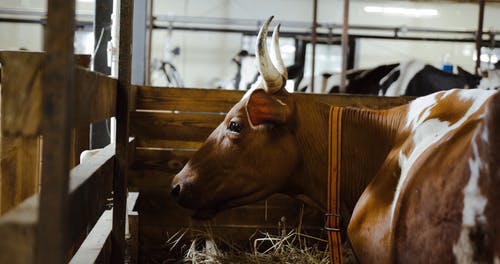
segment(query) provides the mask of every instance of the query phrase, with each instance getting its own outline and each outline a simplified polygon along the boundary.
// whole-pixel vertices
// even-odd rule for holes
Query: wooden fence
[[[41,167],[44,161],[41,149],[46,147],[42,138],[42,70],[44,65],[45,53],[35,52],[19,52],[1,51],[0,58],[2,64],[1,95],[1,124],[2,130],[0,152],[1,164],[0,177],[1,181],[0,196],[1,212],[6,215],[0,219],[0,233],[5,237],[0,244],[0,262],[14,260],[16,255],[23,258],[18,263],[33,262],[36,230],[38,220],[39,194]],[[103,75],[92,72],[79,66],[75,70],[75,95],[77,99],[73,109],[71,132],[71,147],[66,155],[70,157],[68,167],[73,169],[67,173],[69,177],[68,196],[69,205],[68,217],[71,228],[67,235],[70,242],[65,249],[69,252],[73,251],[100,217],[111,195],[114,166],[114,145],[109,146],[83,164],[79,164],[79,154],[88,147],[88,130],[91,123],[114,116],[116,107],[116,81]],[[89,56],[77,56],[75,60],[78,64],[88,66]],[[14,233],[13,226],[19,229]],[[27,222],[22,222],[25,218]]]
[[[120,62],[117,80],[74,65],[88,65],[88,56],[73,56],[74,1],[48,0],[46,53],[0,51],[1,76],[0,215],[0,263],[123,263],[125,259],[125,221],[129,218],[131,242],[129,248],[131,261],[149,262],[148,256],[159,252],[169,233],[185,227],[202,227],[202,223],[191,221],[188,210],[182,209],[170,199],[170,182],[209,134],[223,119],[224,115],[242,96],[243,92],[202,89],[187,89],[134,86],[130,84],[130,54],[132,11],[132,0],[121,0]],[[218,215],[212,228],[220,233],[231,235],[237,241],[246,241],[256,228],[276,228],[276,224],[284,215],[292,226],[300,221],[305,229],[321,230],[322,216],[318,212],[284,196],[274,196],[267,201],[229,210]],[[78,154],[88,146],[88,128],[91,123],[113,117],[117,119],[117,141],[83,163],[78,165]],[[311,99],[337,105],[348,105],[375,108],[385,108],[406,103],[410,98],[380,98],[372,96],[310,95]],[[127,189],[141,194],[127,193]],[[133,204],[138,203],[136,212]]]
[[[130,86],[130,134],[134,139],[127,143],[128,158],[126,166],[129,177],[128,190],[140,192],[138,208],[140,218],[135,236],[139,240],[141,260],[147,263],[149,255],[158,254],[168,235],[188,226],[202,228],[204,224],[190,220],[190,212],[178,206],[169,196],[169,185],[172,178],[184,165],[211,132],[223,119],[226,112],[243,96],[243,92],[205,89],[156,88],[152,87]],[[2,205],[8,205],[10,209],[24,200],[20,205],[0,219],[0,234],[5,238],[0,243],[0,255],[11,259],[13,255],[22,256],[19,263],[33,261],[38,219],[38,196],[36,192],[39,181],[41,157],[40,125],[42,121],[37,109],[41,106],[40,81],[43,53],[1,52],[0,57],[3,66],[2,87],[2,175]],[[105,206],[111,196],[113,178],[116,174],[115,145],[110,145],[84,163],[77,165],[77,156],[88,144],[86,132],[90,123],[108,118],[116,114],[117,100],[117,80],[78,67],[75,71],[75,95],[78,99],[74,109],[72,132],[71,165],[68,188],[70,229],[68,236],[70,242],[67,247],[68,252],[74,253],[92,227],[110,236],[111,211],[105,212]],[[284,215],[291,226],[302,223],[304,229],[313,232],[321,229],[322,215],[312,208],[302,208],[301,203],[277,194],[267,201],[229,210],[218,215],[212,228],[236,241],[246,241],[256,229],[275,229],[278,222]],[[378,108],[386,108],[407,102],[410,98],[384,98],[371,96],[311,95],[311,99],[331,104]],[[89,253],[77,253],[77,259],[94,258],[109,258],[109,253],[94,250]],[[93,235],[89,237],[79,252],[87,252]],[[109,237],[100,248],[109,249]],[[10,141],[22,143],[8,149]],[[1,206],[7,212],[7,207]]]

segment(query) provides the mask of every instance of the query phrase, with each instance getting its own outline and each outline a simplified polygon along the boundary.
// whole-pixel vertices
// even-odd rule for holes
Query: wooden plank
[[[38,219],[38,195],[34,195],[23,202],[18,206],[1,217],[0,218],[0,240],[0,263],[10,263],[14,264],[35,263],[34,249],[35,243],[36,226]]]
[[[3,134],[10,135],[16,135],[35,136],[41,134],[42,102],[42,64],[46,54],[41,52],[9,51],[0,51],[0,61],[2,64],[2,88],[1,93],[2,103],[1,107],[2,115],[2,128]],[[87,66],[90,58],[88,55],[74,55],[77,65]],[[90,113],[100,111],[100,107],[95,110],[87,106],[90,101],[83,101],[85,110],[80,112],[87,116],[90,108]],[[96,92],[95,98],[106,95],[107,90],[98,92],[94,91],[99,88],[90,88],[91,92]],[[83,85],[93,78],[86,77],[79,83],[79,87]],[[89,90],[88,86],[83,89],[77,89],[81,91]],[[89,100],[93,98],[81,97],[85,100]],[[86,70],[80,69],[80,71],[89,72]]]
[[[192,156],[196,150],[185,150],[145,149],[139,148],[135,150],[135,158],[131,166],[132,169],[139,170],[147,170],[145,169],[160,170],[169,173],[175,173],[179,172],[182,168]]]
[[[155,170],[146,170],[148,169],[136,170],[133,169],[129,171],[129,189],[135,191],[141,191],[145,190],[161,188],[165,188],[165,191],[169,189],[174,174],[170,173],[167,173],[163,171]]]
[[[83,126],[78,128],[74,128],[72,129],[71,138],[71,143],[70,164],[70,168],[73,168],[80,163],[80,154],[84,151],[89,149],[90,145],[89,139],[90,135],[90,129],[88,125],[87,126]]]
[[[69,191],[70,216],[69,217],[72,228],[68,234],[69,241],[73,244],[88,230],[94,225],[106,207],[109,199],[111,196],[114,165],[114,157],[115,145],[109,145],[102,150],[71,170],[70,174]]]
[[[40,139],[37,137],[25,138],[16,136],[12,137],[8,136],[2,138],[2,143],[0,147],[0,156],[2,157],[0,161],[0,175],[2,183],[0,192],[1,196],[0,201],[0,215],[11,209],[29,197],[38,192],[40,171]]]
[[[113,163],[114,159],[115,151],[115,147],[112,143],[87,159],[82,163],[77,166],[70,171],[69,193],[71,194],[78,189],[97,173],[104,167],[109,166],[108,164]],[[107,177],[111,178],[113,175]]]
[[[129,123],[129,113],[134,104],[135,93],[131,87],[131,48],[132,42],[133,0],[121,0],[120,7],[119,57],[116,118],[117,120],[116,145],[116,158],[115,175],[113,183],[114,200],[113,219],[112,246],[112,263],[124,263],[125,241],[126,197],[128,163]]]
[[[75,118],[75,125],[80,126],[107,119],[115,115],[116,109],[116,91],[117,83],[116,79],[111,78],[103,74],[91,71],[81,68],[77,68],[75,77],[76,91]]]
[[[73,257],[69,262],[71,264],[103,263],[109,263],[109,255],[105,254],[110,251],[109,250],[111,246],[110,242],[111,240],[110,238],[112,226],[112,210],[106,210],[101,216],[96,224],[88,235],[85,240],[80,247]]]
[[[137,86],[136,109],[161,110],[199,111],[202,112],[227,112],[234,104],[240,100],[244,93],[243,91],[226,90],[183,88],[162,88],[143,86]]]
[[[224,117],[223,115],[201,114],[178,114],[162,112],[132,112],[130,118],[131,116],[130,132],[132,136],[145,139],[163,139],[174,140],[197,141],[204,141],[213,130],[223,121]]]
[[[139,213],[135,210],[137,199],[138,201],[139,193],[137,192],[128,192],[127,205],[128,229],[128,235],[127,239],[129,258],[128,263],[138,263],[139,238]]]
[[[129,261],[128,263],[138,263],[139,247],[139,213],[135,211],[133,211],[128,213],[129,228],[130,236],[128,239],[128,243]]]
[[[74,95],[74,62],[73,47],[75,20],[75,1],[57,0],[49,0],[47,4],[47,22],[44,46],[47,51],[43,65],[43,86],[42,93],[43,97],[42,132],[43,137],[42,170],[42,187],[40,195],[39,222],[37,234],[36,259],[38,263],[62,263],[66,260],[68,229],[68,197],[70,138],[71,119],[75,100]]]
[[[71,171],[69,176],[68,201],[70,208],[70,212],[68,220],[72,228],[68,230],[67,237],[72,247],[95,223],[104,210],[112,189],[112,174],[114,166],[114,146],[110,145],[95,155],[91,157],[84,163],[77,166]],[[37,218],[40,208],[38,204],[39,196],[35,194],[13,209],[0,218],[0,235],[9,240],[0,240],[0,263],[4,263],[2,257],[8,257],[10,263],[34,263],[26,260],[35,260],[35,238],[36,226],[38,223]],[[15,254],[4,254],[4,252],[15,252]],[[39,227],[45,227],[40,224]]]
[[[0,52],[0,60],[2,63],[2,85],[1,94],[2,102],[1,106],[2,118],[2,129],[4,133],[13,135],[21,133],[28,136],[35,136],[40,134],[40,130],[42,113],[42,106],[41,71],[44,59],[43,53],[21,52],[5,52]]]
[[[69,263],[110,263],[109,254],[111,247],[110,240],[111,242],[112,218],[112,209],[110,210],[106,210],[101,216]],[[129,226],[134,230],[131,232],[133,239],[137,239],[138,226],[138,216],[137,212],[132,212],[133,208],[138,197],[138,193],[130,193],[127,200],[127,203],[129,215],[129,219],[133,219]],[[137,259],[137,251],[136,249],[133,258],[133,259]],[[133,261],[128,263],[134,263]]]
[[[136,138],[135,141],[136,147],[151,148],[160,148],[167,149],[165,148],[180,149],[197,149],[201,146],[203,142],[197,141],[192,141],[170,140],[156,140],[144,139]]]
[[[243,91],[221,90],[211,89],[159,88],[143,86],[137,86],[137,109],[154,110],[171,110],[188,111],[211,112],[226,112],[241,99],[244,93]],[[374,108],[388,108],[406,103],[415,97],[381,97],[373,95],[333,94],[303,94],[316,100],[331,104],[342,106],[354,106]]]
[[[69,263],[75,264],[80,263],[110,263],[109,254],[111,247],[110,240],[111,242],[112,218],[112,209],[110,210],[106,210],[101,216]],[[132,210],[134,207],[139,194],[137,193],[129,193],[127,200],[129,223],[131,237],[129,239],[131,240],[130,251],[130,259],[128,263],[137,263],[137,255],[138,223],[138,213]]]
[[[32,137],[24,139],[20,136],[7,136],[3,141],[7,143],[1,147],[3,155],[10,158],[2,161],[2,172],[5,190],[0,192],[0,215],[37,191],[39,183],[41,162],[40,153],[40,141],[32,136],[40,134],[39,123],[40,109],[39,105],[41,101],[41,72],[40,61],[44,58],[45,53],[39,52],[1,51],[0,58],[3,64],[3,70],[6,74],[2,80],[2,88],[3,110],[2,121],[7,131],[3,134],[10,135],[22,135]],[[80,128],[78,133],[73,132],[72,138],[77,145],[72,144],[71,167],[75,166],[79,155],[84,148],[85,142],[88,142],[88,132]],[[88,67],[90,55],[75,55],[76,64]],[[23,113],[28,113],[30,122],[24,123],[23,118],[19,119]],[[17,123],[4,119],[14,116]],[[28,94],[24,96],[17,96],[18,92]],[[19,101],[27,98],[28,102]],[[38,127],[32,129],[31,124]],[[86,108],[83,112],[88,115]],[[25,76],[32,76],[31,80]]]

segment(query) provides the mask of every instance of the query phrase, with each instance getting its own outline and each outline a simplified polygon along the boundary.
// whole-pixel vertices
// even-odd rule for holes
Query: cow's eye
[[[232,121],[228,124],[230,125],[226,128],[230,131],[236,133],[240,133],[242,128],[241,124],[235,121]]]

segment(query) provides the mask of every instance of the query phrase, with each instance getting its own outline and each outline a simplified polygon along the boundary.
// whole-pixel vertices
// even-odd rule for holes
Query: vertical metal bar
[[[480,74],[480,65],[481,61],[480,59],[482,43],[483,27],[484,16],[485,0],[480,0],[479,3],[479,11],[478,24],[478,28],[476,34],[476,51],[477,55],[475,69],[476,74]]]
[[[341,37],[342,55],[342,60],[341,79],[339,91],[341,93],[345,93],[346,91],[347,80],[346,75],[348,60],[348,55],[349,39],[348,35],[349,19],[349,0],[344,0],[343,23],[343,28]]]
[[[151,85],[151,77],[150,79],[151,71],[151,62],[152,42],[153,26],[154,22],[153,11],[154,0],[148,0],[148,12],[147,16],[148,20],[147,29],[147,47],[146,54],[147,52],[146,59],[146,85]]]
[[[317,5],[318,1],[314,0],[313,3],[313,21],[312,25],[311,42],[312,47],[311,66],[311,92],[314,93],[315,79],[315,58],[316,52],[317,32],[317,26],[318,28],[317,19]]]
[[[132,84],[137,85],[145,85],[146,59],[146,44],[147,46],[146,38],[148,17],[147,16],[148,11],[147,4],[148,0],[134,0],[133,17],[133,36],[132,36],[134,44],[132,48],[132,73],[131,80]]]
[[[127,168],[128,154],[127,150],[129,129],[129,107],[131,96],[131,61],[133,18],[133,0],[120,0],[120,11],[119,50],[118,82],[117,99],[117,108],[116,115],[117,121],[116,144],[116,150],[115,173],[113,183],[114,196],[112,244],[112,263],[124,263],[125,241],[125,231],[126,203],[127,193],[126,189],[127,183]]]
[[[95,46],[96,51],[92,62],[94,71],[109,75],[111,74],[111,69],[108,65],[107,56],[107,44],[111,38],[111,16],[113,9],[113,0],[100,0],[95,2],[94,36]],[[90,149],[102,148],[108,145],[111,139],[108,131],[110,130],[109,119],[91,124],[90,145]]]
[[[74,52],[75,0],[48,0],[48,17],[44,45],[47,52],[43,69],[43,110],[42,133],[43,137],[42,166],[42,185],[40,197],[39,216],[39,221],[37,233],[36,258],[38,263],[64,263],[68,246],[67,242],[68,226],[68,188],[69,176],[70,132],[74,101]]]
[[[111,16],[113,9],[113,0],[100,0],[95,2],[94,34],[94,46],[96,50],[95,55],[92,62],[93,66],[93,70],[107,75],[111,75],[111,69],[108,65],[107,56],[107,44],[111,39]]]
[[[358,48],[356,44],[357,44],[357,40],[358,39],[349,37],[348,53],[347,70],[354,69],[357,64],[357,60],[356,62],[357,57],[356,56],[357,50]]]

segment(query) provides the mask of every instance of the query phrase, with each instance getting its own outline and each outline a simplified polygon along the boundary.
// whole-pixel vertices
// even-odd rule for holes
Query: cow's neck
[[[356,203],[364,190],[376,175],[396,141],[401,122],[404,110],[400,107],[389,111],[380,111],[351,108],[346,108],[344,114],[342,132],[342,140],[341,144],[342,148],[341,169],[341,205],[350,212],[352,212]]]
[[[375,175],[378,169],[394,144],[397,130],[400,125],[399,121],[402,111],[379,111],[350,108],[345,108],[343,120],[342,136],[341,183],[341,204],[351,213],[356,203],[363,191]],[[299,128],[297,132],[298,143],[302,150],[302,162],[297,169],[298,173],[294,176],[293,185],[288,187],[295,191],[296,197],[326,210],[327,185],[328,149],[328,116],[330,106],[317,104],[313,105],[302,104],[307,105],[305,109],[297,109]]]

